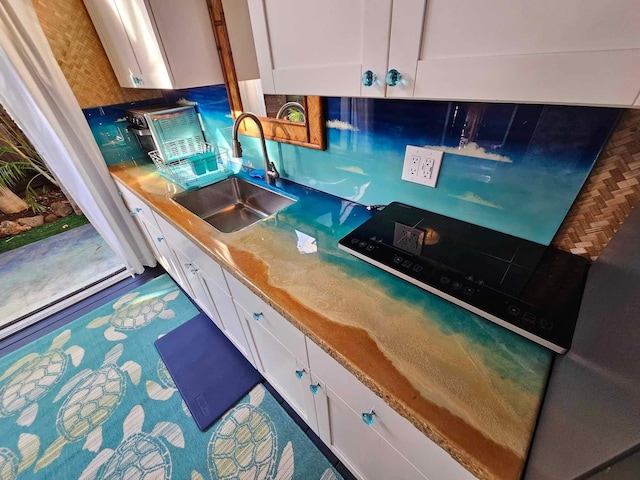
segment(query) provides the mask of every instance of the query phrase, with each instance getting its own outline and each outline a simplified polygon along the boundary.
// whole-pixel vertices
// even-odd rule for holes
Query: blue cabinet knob
[[[376,80],[376,76],[375,73],[370,70],[368,70],[363,73],[361,81],[363,86],[368,87],[372,86]]]
[[[311,384],[309,387],[310,390],[314,395],[318,393],[319,389],[319,384]]]
[[[370,426],[374,425],[374,419],[375,413],[372,408],[369,412],[365,412],[361,414],[362,421],[366,424]]]
[[[141,208],[137,208],[134,210],[138,213],[142,211],[142,209]]]
[[[401,80],[402,76],[400,72],[395,69],[390,69],[392,70],[389,70],[385,78],[386,84],[390,87],[396,86]]]
[[[298,379],[302,379],[305,372],[305,369],[301,369],[303,370],[297,370],[296,369],[295,374]]]
[[[158,244],[159,243],[160,243],[165,239],[162,237],[157,237]]]
[[[264,314],[261,312],[257,312],[259,313],[254,312],[253,315],[253,317],[255,321],[259,321],[261,316]]]
[[[119,191],[117,192],[118,196],[122,196],[123,195],[122,191]]]
[[[131,217],[134,217],[136,214],[136,212],[129,212]]]

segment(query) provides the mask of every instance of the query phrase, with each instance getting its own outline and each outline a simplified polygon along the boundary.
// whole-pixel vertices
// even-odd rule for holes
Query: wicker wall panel
[[[34,0],[34,6],[45,34],[55,56],[81,107],[84,108],[116,104],[145,99],[161,97],[161,90],[151,90],[127,89],[120,87],[82,0]]]
[[[600,155],[591,173],[551,244],[561,249],[595,260],[633,208],[640,202],[640,110],[629,110],[624,112],[616,129]]]

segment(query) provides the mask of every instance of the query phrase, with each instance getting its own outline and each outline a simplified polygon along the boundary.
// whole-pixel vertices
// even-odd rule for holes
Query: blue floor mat
[[[204,313],[201,313],[156,341],[155,345],[177,387],[199,428],[204,431],[262,380],[262,376],[244,357]]]

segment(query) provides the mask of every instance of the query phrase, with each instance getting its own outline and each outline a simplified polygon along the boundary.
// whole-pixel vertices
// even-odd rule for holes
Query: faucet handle
[[[276,168],[274,163],[271,161],[269,161],[269,168],[267,172],[265,172],[265,175],[274,179],[276,179],[280,177],[279,173]]]
[[[235,158],[242,158],[242,148],[240,143],[238,139],[233,139],[232,142],[232,157]]]

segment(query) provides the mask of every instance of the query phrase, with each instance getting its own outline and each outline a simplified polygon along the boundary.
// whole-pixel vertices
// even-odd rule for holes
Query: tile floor
[[[71,230],[7,252],[0,255],[0,282],[2,286],[2,302],[0,306],[0,328],[72,294],[94,283],[125,268],[119,258],[114,254],[94,228],[89,224]]]

